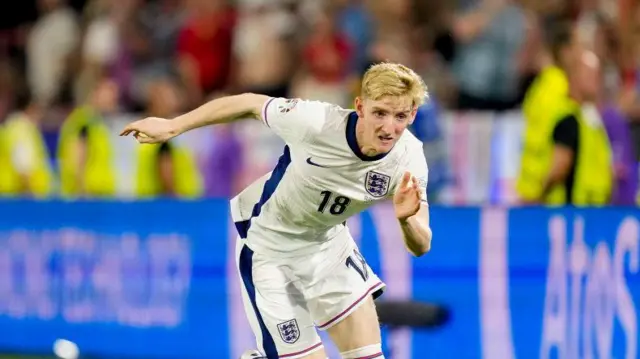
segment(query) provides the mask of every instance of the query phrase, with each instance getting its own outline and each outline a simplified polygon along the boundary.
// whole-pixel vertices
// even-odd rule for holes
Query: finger
[[[418,190],[419,188],[419,183],[417,178],[412,176],[412,184],[414,189]]]
[[[136,130],[136,128],[135,123],[132,123],[126,126],[125,127],[120,134],[122,136],[126,136]]]
[[[419,182],[416,177],[412,177],[412,188],[411,188],[414,194],[415,198],[419,201],[423,200],[422,199],[422,192],[420,188]]]
[[[153,139],[150,137],[143,134],[144,133],[137,132],[134,136],[139,143],[149,143],[153,142]]]
[[[121,133],[120,131],[120,136],[125,136],[129,134],[133,131],[133,124],[129,123],[131,124],[126,125],[122,131]]]
[[[401,190],[405,190],[408,186],[411,179],[411,175],[409,172],[405,172],[401,180],[400,187]]]

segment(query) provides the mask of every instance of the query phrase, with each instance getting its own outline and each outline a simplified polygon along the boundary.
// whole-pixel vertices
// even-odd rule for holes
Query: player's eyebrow
[[[388,108],[382,107],[378,105],[374,105],[372,108],[372,111],[380,111],[388,113],[392,113],[396,115],[400,114],[404,114],[407,115],[411,113],[412,109],[413,108],[410,108],[403,110],[398,111],[394,111]]]
[[[403,110],[395,112],[396,115],[402,114],[407,115],[409,115],[411,112],[410,108],[409,110]]]
[[[378,106],[373,106],[373,110],[375,111],[379,111],[390,112],[387,108],[383,108]]]
[[[376,111],[394,112],[399,113],[410,113],[411,111],[411,109],[410,108],[405,110],[395,111],[391,110],[391,109],[378,106],[373,106],[373,110]]]

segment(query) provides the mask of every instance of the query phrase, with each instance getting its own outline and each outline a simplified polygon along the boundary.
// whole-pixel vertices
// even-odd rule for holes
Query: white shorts
[[[242,239],[238,238],[236,248],[236,255],[239,272],[243,285],[243,299],[246,314],[256,338],[258,349],[270,359],[285,358],[293,359],[302,357],[322,348],[322,344],[316,329],[325,330],[336,324],[358,308],[369,295],[379,296],[386,285],[372,271],[359,252],[347,229],[333,240],[337,245],[330,245],[324,250],[295,258],[275,259],[253,252]]]

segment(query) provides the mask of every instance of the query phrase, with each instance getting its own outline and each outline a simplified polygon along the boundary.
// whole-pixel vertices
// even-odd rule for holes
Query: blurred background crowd
[[[176,197],[229,196],[271,168],[282,147],[258,122],[205,129],[161,146],[139,146],[116,135],[123,124],[141,116],[171,117],[221,95],[245,92],[328,101],[349,107],[358,91],[360,77],[370,64],[381,61],[400,62],[416,70],[429,86],[431,100],[420,109],[411,130],[424,142],[429,165],[431,203],[500,203],[517,201],[518,177],[539,165],[519,152],[531,142],[551,140],[574,151],[559,181],[580,187],[580,178],[590,176],[580,163],[599,157],[612,157],[591,171],[610,170],[614,195],[606,199],[619,204],[636,204],[640,131],[640,76],[640,8],[635,0],[173,0],[38,0],[9,2],[0,4],[0,196],[88,198],[172,196]],[[574,117],[597,118],[605,125],[608,141],[577,135],[563,114],[551,125],[532,129],[531,120],[548,115],[550,102],[569,95],[581,105],[589,103],[596,113],[583,109]],[[565,74],[540,78],[553,67]],[[563,166],[555,154],[546,167]],[[590,154],[578,149],[578,136],[583,147],[589,144]]]

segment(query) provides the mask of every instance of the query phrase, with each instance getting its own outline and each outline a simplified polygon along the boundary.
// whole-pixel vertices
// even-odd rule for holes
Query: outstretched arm
[[[174,125],[175,131],[179,134],[197,128],[205,126],[231,122],[250,117],[258,119],[263,106],[270,98],[264,95],[248,93],[243,94],[223,97],[212,100],[197,108],[187,113],[177,117],[172,122]]]
[[[121,132],[121,136],[125,136],[130,134],[134,135],[139,142],[144,143],[157,143],[164,142],[178,135],[193,129],[209,125],[213,125],[232,122],[237,120],[251,117],[254,118],[259,118],[264,105],[270,98],[263,95],[248,93],[224,97],[212,100],[197,108],[187,113],[177,117],[171,120],[151,117],[131,123]]]

